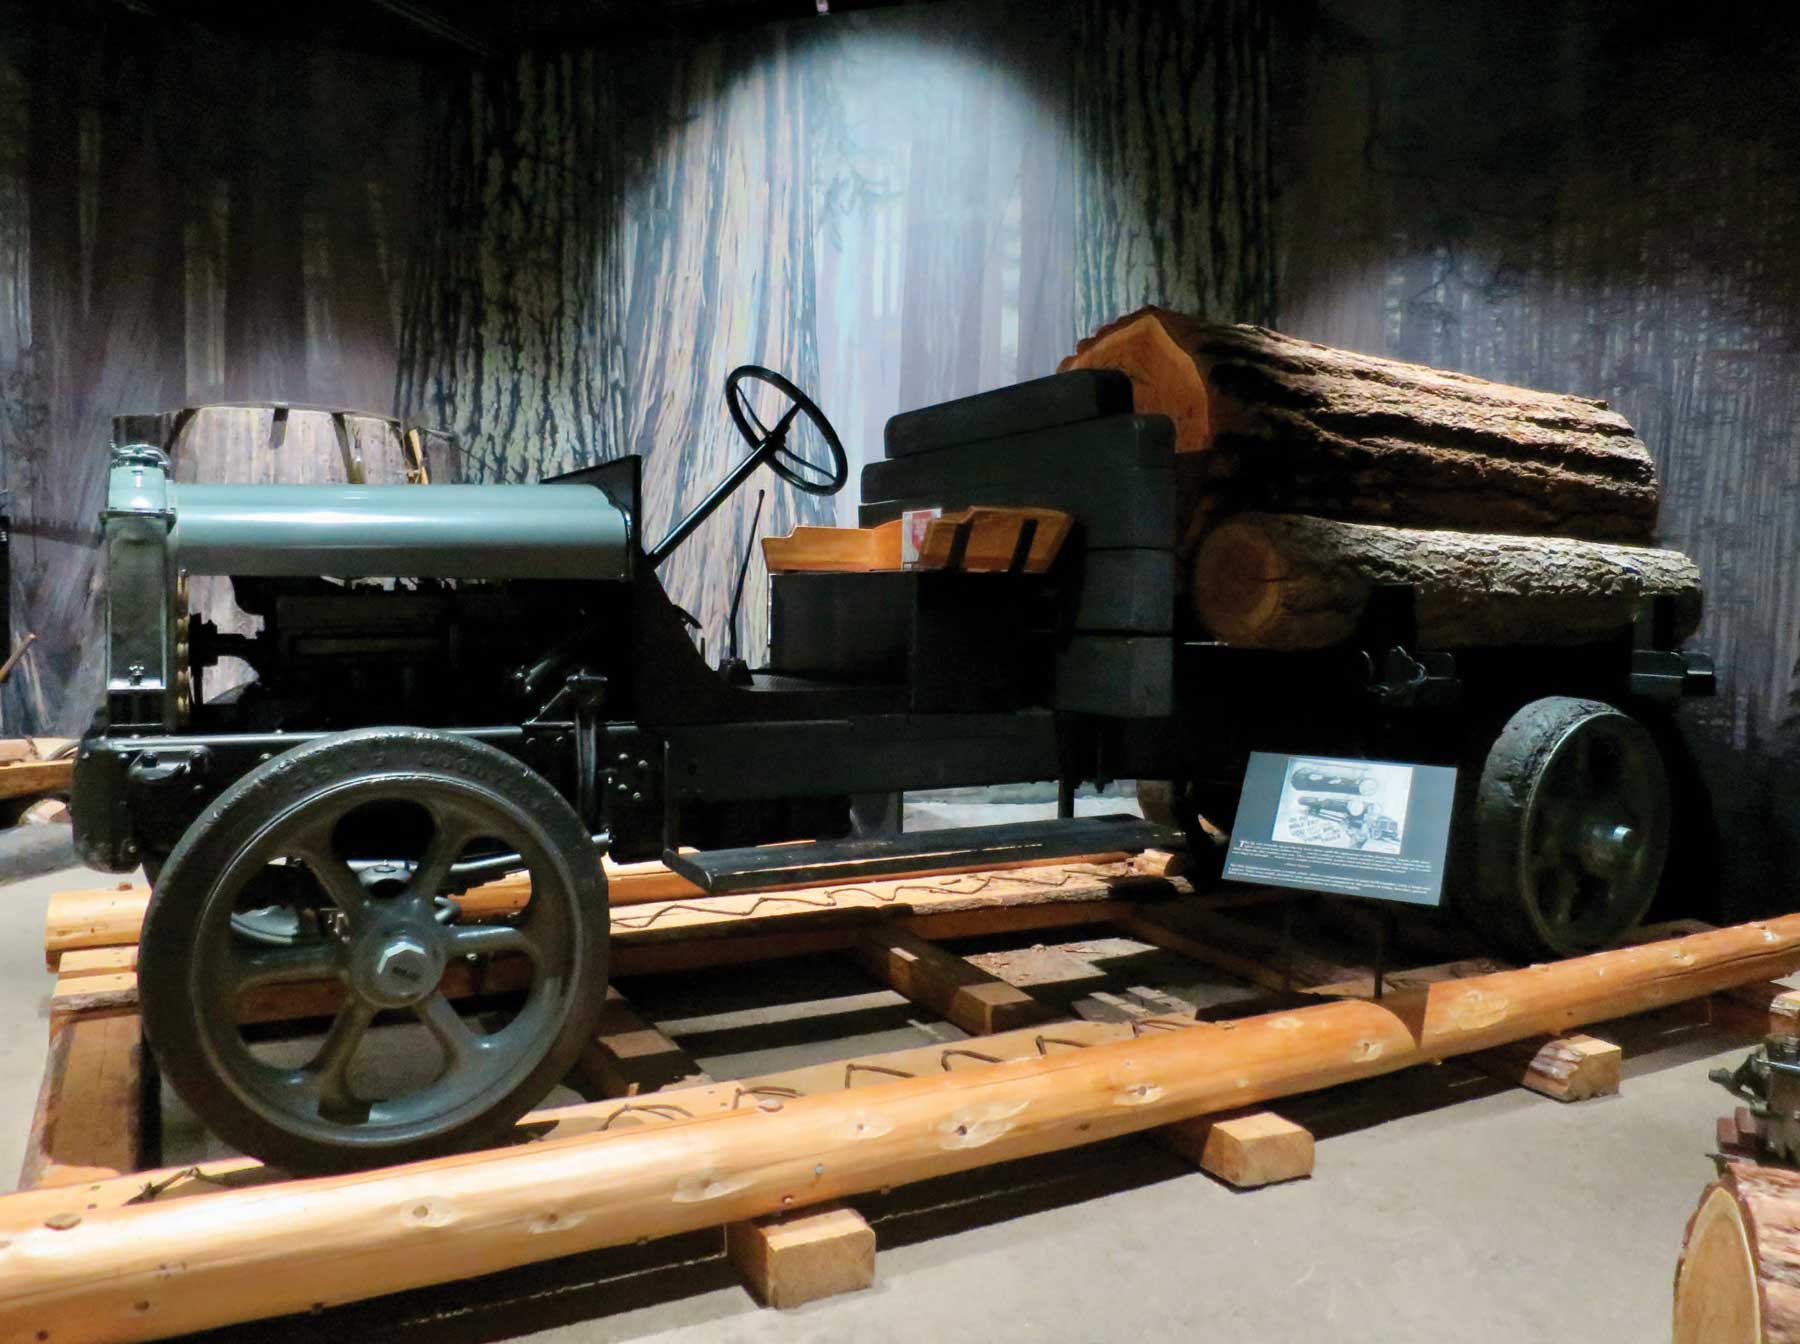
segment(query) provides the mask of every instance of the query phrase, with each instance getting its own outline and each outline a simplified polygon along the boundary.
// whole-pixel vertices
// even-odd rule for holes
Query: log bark
[[[1212,518],[1244,509],[1298,511],[1355,520],[1631,541],[1649,540],[1654,529],[1659,498],[1652,456],[1626,420],[1601,401],[1504,385],[1466,375],[1329,348],[1258,327],[1212,325],[1153,306],[1116,320],[1081,342],[1059,368],[1112,367],[1130,375],[1139,412],[1168,414],[1176,423],[1190,538]]]
[[[1677,552],[1558,538],[1479,534],[1360,524],[1291,515],[1241,514],[1208,532],[1194,560],[1190,597],[1195,614],[1222,640],[1247,647],[1292,650],[1327,647],[1352,635],[1378,586],[1407,584],[1416,593],[1417,640],[1423,647],[1592,643],[1625,630],[1646,598],[1665,595],[1673,599],[1674,637],[1685,640],[1698,627],[1703,602],[1699,571],[1691,559]]]
[[[539,1260],[831,1202],[855,1193],[1079,1145],[1664,1005],[1800,969],[1800,915],[1391,995],[1381,1003],[1345,1000],[969,1069],[959,1069],[624,1131],[611,1131],[331,1178],[285,1182],[190,1200],[91,1210],[72,1226],[23,1228],[0,1245],[0,1340],[151,1338],[463,1278]]]
[[[1800,1344],[1800,1173],[1746,1162],[1726,1162],[1719,1180],[1707,1188],[1688,1226],[1675,1277],[1673,1344]]]

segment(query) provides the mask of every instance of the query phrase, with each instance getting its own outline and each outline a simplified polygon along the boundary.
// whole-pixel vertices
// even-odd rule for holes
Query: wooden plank
[[[74,763],[72,759],[52,761],[22,761],[0,766],[0,800],[46,793],[67,793],[71,788]]]
[[[73,950],[62,954],[55,969],[60,983],[94,975],[136,972],[138,948],[134,945],[88,948]]]
[[[920,549],[919,568],[946,569],[957,556],[958,535],[962,540],[959,568],[974,572],[1010,572],[1014,567],[1025,523],[1033,523],[1033,534],[1020,571],[1041,574],[1048,570],[1073,527],[1073,516],[1061,510],[1024,507],[977,506],[942,514],[928,523]]]
[[[883,925],[860,934],[855,949],[859,962],[868,973],[910,1000],[933,1011],[970,1034],[986,1035],[1044,1021],[1055,1015],[1052,1010],[1026,992],[982,970],[959,956],[902,929]]]
[[[629,1097],[660,1090],[712,1082],[711,1077],[681,1047],[640,1016],[616,988],[609,988],[595,1035],[581,1055],[577,1070],[594,1091],[602,1097]]]
[[[1314,1163],[1315,1139],[1308,1130],[1270,1111],[1256,1111],[1179,1121],[1154,1132],[1159,1143],[1221,1180],[1240,1188],[1253,1188],[1312,1175]]]
[[[1485,1073],[1560,1101],[1571,1102],[1619,1093],[1623,1053],[1618,1045],[1577,1032],[1525,1039],[1491,1051],[1476,1052],[1467,1058]]]
[[[725,1230],[726,1252],[751,1293],[766,1306],[784,1309],[871,1286],[875,1275],[876,1236],[862,1216],[846,1206],[833,1205],[728,1224]]]
[[[91,1212],[71,1227],[11,1229],[0,1247],[0,1311],[24,1339],[40,1329],[73,1339],[166,1336],[247,1319],[321,1307],[547,1259],[841,1200],[857,1193],[1155,1128],[1176,1121],[1626,1015],[1800,970],[1800,915],[1396,994],[1379,1003],[1338,998],[1227,1025],[1201,1024],[1019,1062],[910,1079],[639,1129],[621,1129],[352,1174],[210,1194],[200,1205],[151,1203]]]
[[[733,931],[750,933],[755,919],[809,917],[822,910],[889,909],[898,914],[918,904],[935,911],[983,908],[1006,903],[1101,898],[1129,885],[1137,892],[1168,892],[1177,888],[1161,885],[1130,855],[1111,853],[1047,859],[1035,857],[979,867],[931,867],[872,882],[794,888],[774,886],[765,892],[711,898],[658,862],[607,867],[615,938],[638,934],[650,939],[671,936],[671,930],[721,931],[724,925],[747,925]],[[46,965],[54,970],[62,953],[74,949],[135,944],[150,897],[149,888],[126,881],[111,889],[88,889],[55,893],[46,911]],[[484,885],[458,899],[468,918],[494,918],[522,909],[529,890],[524,879],[511,878]],[[1251,889],[1237,899],[1268,899]]]
[[[53,1029],[51,1052],[21,1179],[21,1186],[74,1184],[133,1171],[145,1164],[143,1115],[144,1057],[139,1020],[133,1015],[68,1022]]]
[[[811,572],[855,572],[901,569],[901,520],[897,519],[878,526],[866,528],[796,526],[786,537],[765,536],[761,543],[767,569],[772,573]]]

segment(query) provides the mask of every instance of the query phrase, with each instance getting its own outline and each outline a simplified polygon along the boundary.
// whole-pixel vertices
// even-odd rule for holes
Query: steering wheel
[[[838,434],[818,406],[788,378],[762,366],[746,365],[734,369],[726,378],[725,391],[730,414],[740,433],[755,451],[746,466],[764,462],[787,482],[807,493],[826,496],[838,494],[848,479],[848,462]],[[791,403],[772,428],[765,427],[753,408],[743,386],[748,380],[770,385]],[[818,463],[789,445],[788,435],[797,417],[804,416],[818,432],[831,461]]]

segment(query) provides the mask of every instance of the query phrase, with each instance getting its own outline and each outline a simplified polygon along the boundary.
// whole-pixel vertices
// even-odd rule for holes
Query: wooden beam
[[[1219,1179],[1239,1188],[1251,1188],[1312,1175],[1315,1151],[1314,1136],[1304,1128],[1267,1110],[1183,1120],[1155,1131],[1157,1141]]]
[[[855,948],[859,962],[869,974],[907,998],[941,1016],[968,1033],[986,1035],[1048,1020],[1055,1013],[1028,993],[976,967],[963,958],[900,928],[884,926],[865,931],[858,939]]]
[[[584,1050],[578,1062],[578,1072],[598,1096],[606,1097],[628,1097],[656,1091],[712,1082],[711,1078],[682,1047],[640,1016],[616,988],[609,988],[594,1038]]]
[[[1623,1053],[1619,1045],[1578,1033],[1529,1038],[1491,1051],[1476,1052],[1468,1057],[1471,1063],[1490,1075],[1560,1101],[1571,1102],[1619,1093]]]
[[[147,1164],[144,1118],[145,1057],[139,1021],[134,1015],[72,1022],[53,1027],[45,1073],[20,1180],[21,1187],[70,1185],[131,1172]]]
[[[798,956],[847,951],[853,948],[861,923],[783,929],[746,936],[720,936],[639,943],[627,937],[614,944],[612,970],[618,976],[680,972]],[[1113,917],[1116,907],[1104,901],[1076,901],[949,911],[893,920],[894,928],[926,938],[971,938],[999,931],[1027,931],[1102,923]],[[51,993],[51,1012],[54,1020],[135,1014],[138,1004],[136,971],[109,971],[84,963],[79,973],[59,977]],[[294,1021],[331,1015],[341,1003],[341,988],[335,980],[271,985],[252,992],[240,1004],[241,1021],[248,1023]],[[524,985],[528,964],[517,957],[496,957],[479,969],[455,962],[446,971],[442,991],[458,1001],[479,993],[503,993]],[[135,968],[135,949],[105,949],[132,953],[123,959]],[[868,911],[855,911],[866,924]]]
[[[1037,1058],[1133,1038],[1130,1028],[1109,1024],[1065,1022],[989,1037],[972,1044],[937,1044],[831,1061],[724,1083],[694,1083],[637,1099],[617,1099],[535,1110],[519,1121],[518,1132],[559,1139],[600,1132],[618,1132],[719,1115],[754,1106],[779,1108],[792,1098],[858,1090],[898,1078],[932,1078],[995,1064]],[[125,1177],[100,1177],[77,1188],[23,1191],[0,1197],[0,1239],[17,1229],[41,1225],[47,1217],[119,1207],[133,1202],[167,1202],[280,1181],[283,1175],[245,1156],[198,1165],[143,1171]]]
[[[839,1201],[855,1193],[1083,1144],[1644,1010],[1800,970],[1800,914],[1705,934],[1397,993],[1377,1003],[1345,998],[1226,1024],[1202,1024],[1020,1061],[731,1110],[718,1116],[574,1137],[342,1176],[267,1185],[193,1200],[96,1210],[69,1228],[24,1228],[0,1244],[0,1312],[21,1338],[52,1327],[59,1338],[147,1338],[321,1307],[574,1253]]]
[[[1291,969],[1291,987],[1298,989],[1311,984],[1339,983],[1359,977],[1357,968],[1345,966],[1296,947],[1289,958],[1283,956],[1279,932],[1227,917],[1202,897],[1158,905],[1138,905],[1122,911],[1118,921],[1120,928],[1135,938],[1214,967],[1268,989],[1279,991],[1287,987]]]
[[[851,1208],[833,1205],[728,1224],[725,1230],[726,1252],[752,1294],[767,1306],[784,1309],[871,1286],[875,1275],[876,1235],[864,1219]]]
[[[50,793],[67,793],[72,785],[73,759],[52,761],[22,761],[0,766],[0,800]]]
[[[1480,956],[1422,967],[1389,971],[1383,975],[1384,992],[1399,988],[1414,988],[1439,982],[1489,974],[1513,968],[1511,964],[1490,957]],[[1363,973],[1329,984],[1314,985],[1301,990],[1304,994],[1327,997],[1373,997],[1375,985],[1372,973]]]

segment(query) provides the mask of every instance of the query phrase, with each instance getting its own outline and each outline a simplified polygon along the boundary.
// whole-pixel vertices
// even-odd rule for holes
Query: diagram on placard
[[[1413,770],[1408,765],[1319,758],[1296,758],[1291,761],[1276,811],[1271,840],[1282,843],[1395,854],[1400,853]]]

